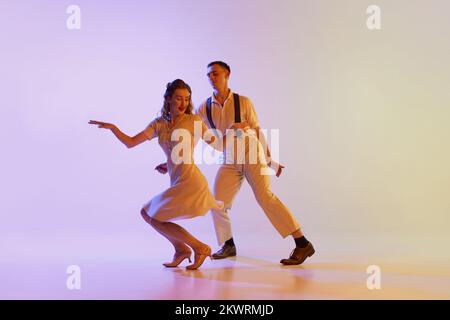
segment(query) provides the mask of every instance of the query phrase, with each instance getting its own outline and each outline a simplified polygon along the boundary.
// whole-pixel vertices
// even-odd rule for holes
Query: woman
[[[141,132],[134,137],[130,137],[123,133],[113,124],[91,120],[89,124],[94,124],[101,128],[110,129],[120,141],[130,148],[134,147],[143,142],[158,137],[159,143],[166,155],[171,184],[167,190],[156,196],[144,205],[141,211],[142,218],[158,232],[169,240],[175,248],[175,253],[172,262],[162,264],[167,267],[176,267],[185,259],[191,260],[191,247],[194,252],[194,263],[185,267],[190,270],[199,268],[206,258],[211,256],[211,248],[197,239],[182,227],[170,221],[181,219],[191,218],[205,215],[209,210],[222,208],[223,203],[216,201],[209,190],[207,181],[193,161],[193,148],[198,140],[194,136],[195,121],[202,126],[202,137],[207,128],[199,116],[192,114],[193,106],[191,100],[191,88],[182,80],[178,79],[168,84],[164,96],[164,104],[161,111],[162,116],[155,119]],[[171,137],[179,132],[186,133],[181,141],[172,141]],[[179,142],[188,147],[179,152]],[[214,143],[214,137],[209,141],[204,140],[210,144]],[[182,154],[182,162],[178,157]]]

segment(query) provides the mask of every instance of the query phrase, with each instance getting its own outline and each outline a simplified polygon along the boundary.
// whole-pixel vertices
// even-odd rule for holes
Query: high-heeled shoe
[[[188,259],[191,264],[191,251],[187,252],[175,252],[173,259],[173,261],[169,263],[170,262],[163,263],[164,266],[170,268],[177,267],[180,263],[186,259]]]
[[[189,265],[185,268],[189,270],[194,270],[199,268],[203,263],[206,258],[209,257],[211,260],[211,249],[208,245],[204,247],[196,250],[194,249],[195,256],[194,254],[194,263],[190,265]]]

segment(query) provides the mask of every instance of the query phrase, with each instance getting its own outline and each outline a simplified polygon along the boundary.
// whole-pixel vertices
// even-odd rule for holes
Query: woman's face
[[[184,114],[188,107],[190,102],[190,94],[188,90],[186,89],[176,89],[174,93],[170,99],[169,98],[170,110],[171,114],[175,117]]]

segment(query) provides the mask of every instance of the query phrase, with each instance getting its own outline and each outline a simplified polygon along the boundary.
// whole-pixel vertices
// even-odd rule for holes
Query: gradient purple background
[[[211,91],[206,76],[206,64],[217,58],[229,62],[233,69],[231,88],[252,98],[263,128],[281,128],[288,114],[279,113],[282,105],[287,113],[289,104],[302,105],[302,100],[309,95],[306,84],[308,73],[307,53],[301,53],[305,60],[289,65],[301,47],[289,49],[292,43],[281,29],[290,23],[286,11],[272,12],[259,1],[238,6],[237,2],[222,5],[219,18],[208,26],[208,13],[218,10],[217,5],[204,1],[195,2],[147,3],[139,1],[116,4],[105,2],[78,2],[82,13],[82,30],[68,31],[65,26],[65,2],[47,1],[38,5],[28,2],[11,3],[1,11],[7,16],[2,21],[2,28],[7,38],[4,69],[2,108],[5,119],[11,119],[1,128],[14,139],[6,141],[4,163],[7,195],[1,212],[19,212],[23,214],[7,215],[8,224],[1,224],[5,231],[73,233],[124,232],[134,232],[137,225],[142,225],[139,216],[140,204],[168,186],[168,177],[157,174],[152,168],[165,158],[156,141],[128,150],[108,132],[87,125],[89,118],[112,122],[132,136],[145,127],[160,109],[165,83],[179,77],[192,84],[194,104],[198,105]],[[298,197],[307,197],[289,187],[303,170],[294,158],[279,185],[287,202],[295,212],[306,209]],[[259,210],[247,189],[240,196],[240,211]],[[296,127],[286,125],[285,139],[281,143],[282,156],[288,156],[293,139],[287,139],[287,134],[294,134]],[[202,170],[212,179],[218,166],[203,166]],[[294,84],[285,82],[287,75],[297,80],[295,98],[291,89]],[[246,212],[243,221],[249,221],[249,214],[265,221],[260,212]],[[256,3],[267,15],[257,16],[253,15]]]
[[[119,257],[160,254],[167,257],[171,249],[168,243],[146,225],[139,214],[142,203],[169,186],[168,176],[159,175],[153,168],[165,158],[157,143],[153,140],[128,151],[110,132],[87,125],[90,119],[111,122],[131,136],[144,128],[159,112],[166,83],[176,78],[183,78],[193,88],[193,101],[197,105],[211,93],[205,74],[207,62],[218,59],[228,62],[232,68],[230,87],[253,100],[262,128],[280,128],[280,162],[287,167],[280,179],[272,178],[273,190],[295,214],[306,233],[326,250],[328,242],[354,234],[359,239],[350,243],[354,252],[383,252],[385,236],[394,236],[396,245],[392,254],[429,254],[428,247],[436,254],[445,247],[441,240],[448,233],[450,204],[448,198],[450,184],[448,140],[449,98],[449,4],[445,1],[396,1],[376,1],[383,9],[383,29],[375,32],[367,31],[365,10],[371,1],[250,1],[75,1],[0,1],[1,105],[3,148],[1,163],[1,261],[26,272],[28,264],[53,261],[50,265],[65,268],[68,264],[115,255]],[[236,199],[232,217],[236,236],[249,251],[263,241],[287,253],[292,246],[291,240],[281,241],[257,204],[246,183]],[[203,240],[215,246],[212,222],[207,217],[181,223]],[[66,9],[72,3],[81,7],[82,30],[68,30]],[[217,166],[199,165],[212,186]],[[22,271],[18,271],[9,278],[9,288],[17,288]],[[422,234],[427,235],[427,243],[422,242]]]

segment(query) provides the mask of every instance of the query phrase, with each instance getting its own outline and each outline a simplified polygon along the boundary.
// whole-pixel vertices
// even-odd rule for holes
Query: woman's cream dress
[[[204,215],[211,209],[220,210],[223,208],[223,202],[216,200],[210,191],[207,180],[195,164],[193,158],[193,150],[200,137],[194,137],[194,122],[199,121],[196,128],[206,128],[200,117],[196,115],[184,114],[179,116],[173,126],[171,127],[169,122],[161,117],[157,118],[150,123],[144,131],[149,140],[158,137],[158,141],[166,155],[167,159],[168,172],[170,176],[170,188],[152,198],[149,202],[145,203],[144,208],[148,215],[153,218],[160,221],[168,221],[191,218]],[[190,137],[190,143],[183,143],[187,150],[179,151],[182,143],[177,139],[171,140],[172,133],[179,129],[183,129],[175,132],[175,135],[182,133]],[[185,161],[178,163],[180,159],[177,155],[182,155]],[[186,151],[190,154],[182,154]],[[189,142],[188,138],[185,142]]]

